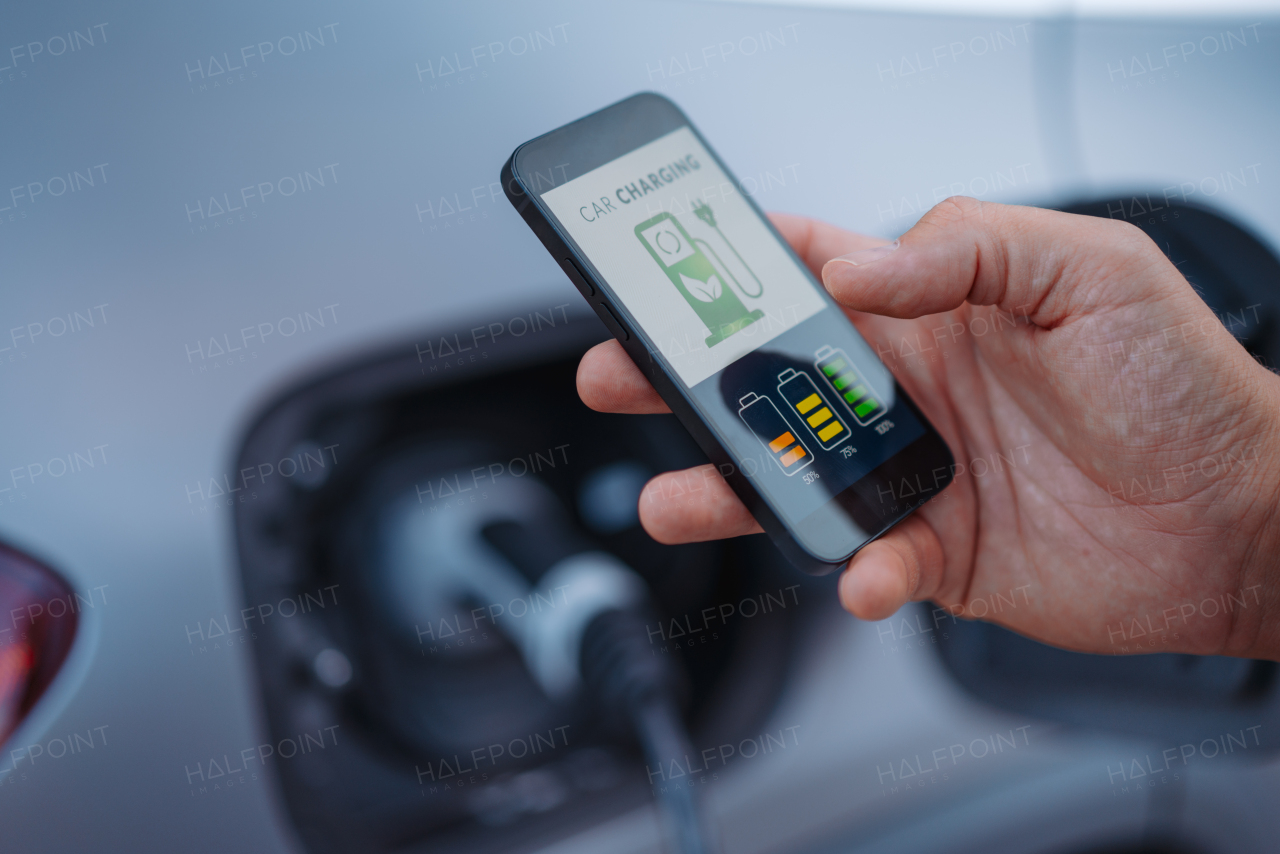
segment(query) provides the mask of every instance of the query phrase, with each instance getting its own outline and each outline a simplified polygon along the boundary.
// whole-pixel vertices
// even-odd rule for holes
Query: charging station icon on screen
[[[705,340],[707,347],[714,346],[764,316],[760,309],[749,310],[721,275],[718,269],[674,216],[665,212],[634,226],[637,237],[677,290],[706,326],[710,334]]]

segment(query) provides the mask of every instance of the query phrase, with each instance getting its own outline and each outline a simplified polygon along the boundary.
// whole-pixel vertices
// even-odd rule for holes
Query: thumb
[[[957,196],[937,204],[896,242],[832,259],[822,269],[823,282],[834,298],[851,309],[907,319],[954,309],[965,301],[978,305],[992,305],[1028,318],[1039,326],[1052,326],[1069,315],[1086,313],[1102,304],[1110,306],[1149,299],[1163,277],[1146,275],[1153,261],[1167,261],[1140,229],[1123,222],[1026,207],[989,203]]]

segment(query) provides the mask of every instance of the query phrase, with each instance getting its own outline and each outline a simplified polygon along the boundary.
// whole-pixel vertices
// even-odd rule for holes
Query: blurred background
[[[881,623],[860,623],[838,610],[832,578],[801,577],[761,539],[661,548],[637,527],[634,502],[647,476],[703,458],[673,420],[600,416],[578,404],[571,379],[579,354],[607,335],[502,195],[498,171],[516,144],[643,89],[670,96],[690,115],[762,208],[803,214],[876,235],[897,236],[938,200],[956,193],[1130,220],[1149,231],[1257,359],[1274,368],[1279,340],[1280,9],[1268,4],[916,4],[675,2],[142,4],[57,2],[0,11],[0,543],[0,825],[4,851],[671,851],[656,803],[692,791],[724,852],[838,851],[1199,852],[1277,850],[1280,705],[1273,664],[1179,656],[1083,656],[1060,652],[916,605]],[[573,604],[546,569],[581,553],[594,554],[618,601],[639,602],[644,655],[668,672],[692,753],[683,764],[652,764],[622,721],[563,680],[533,639]],[[1141,614],[1116,634],[1117,653],[1142,652],[1151,623]],[[993,614],[1035,595],[1018,588],[988,603]]]

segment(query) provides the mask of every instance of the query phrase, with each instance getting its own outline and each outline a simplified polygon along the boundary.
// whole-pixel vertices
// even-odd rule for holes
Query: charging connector
[[[626,722],[642,743],[648,767],[662,769],[664,778],[672,764],[687,764],[692,750],[678,707],[684,683],[666,656],[653,656],[647,629],[649,621],[643,611],[634,610],[601,612],[585,629],[581,646],[582,680],[591,691],[601,711],[619,724]],[[692,785],[667,784],[658,788],[656,797],[671,850],[680,854],[712,854],[717,850],[709,825],[700,819]]]
[[[424,515],[408,497],[386,520],[384,531],[386,602],[401,623],[410,625],[465,598],[483,602],[535,596],[556,604],[520,619],[496,623],[519,649],[532,676],[549,697],[562,700],[578,695],[589,699],[616,733],[634,732],[651,767],[668,768],[672,762],[687,763],[691,750],[679,709],[685,686],[681,673],[669,657],[653,655],[646,626],[652,621],[649,593],[643,579],[614,556],[596,548],[579,532],[553,492],[533,477],[496,486],[485,503],[460,505]],[[673,854],[712,854],[715,848],[699,817],[691,787],[666,785],[656,792],[662,820]]]

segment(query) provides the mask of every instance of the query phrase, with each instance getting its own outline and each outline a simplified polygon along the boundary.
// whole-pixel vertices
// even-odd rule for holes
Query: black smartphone
[[[643,92],[518,146],[501,172],[506,195],[782,552],[798,568],[818,575],[832,570],[950,484],[955,470],[949,449],[876,355],[678,107],[660,95]]]

